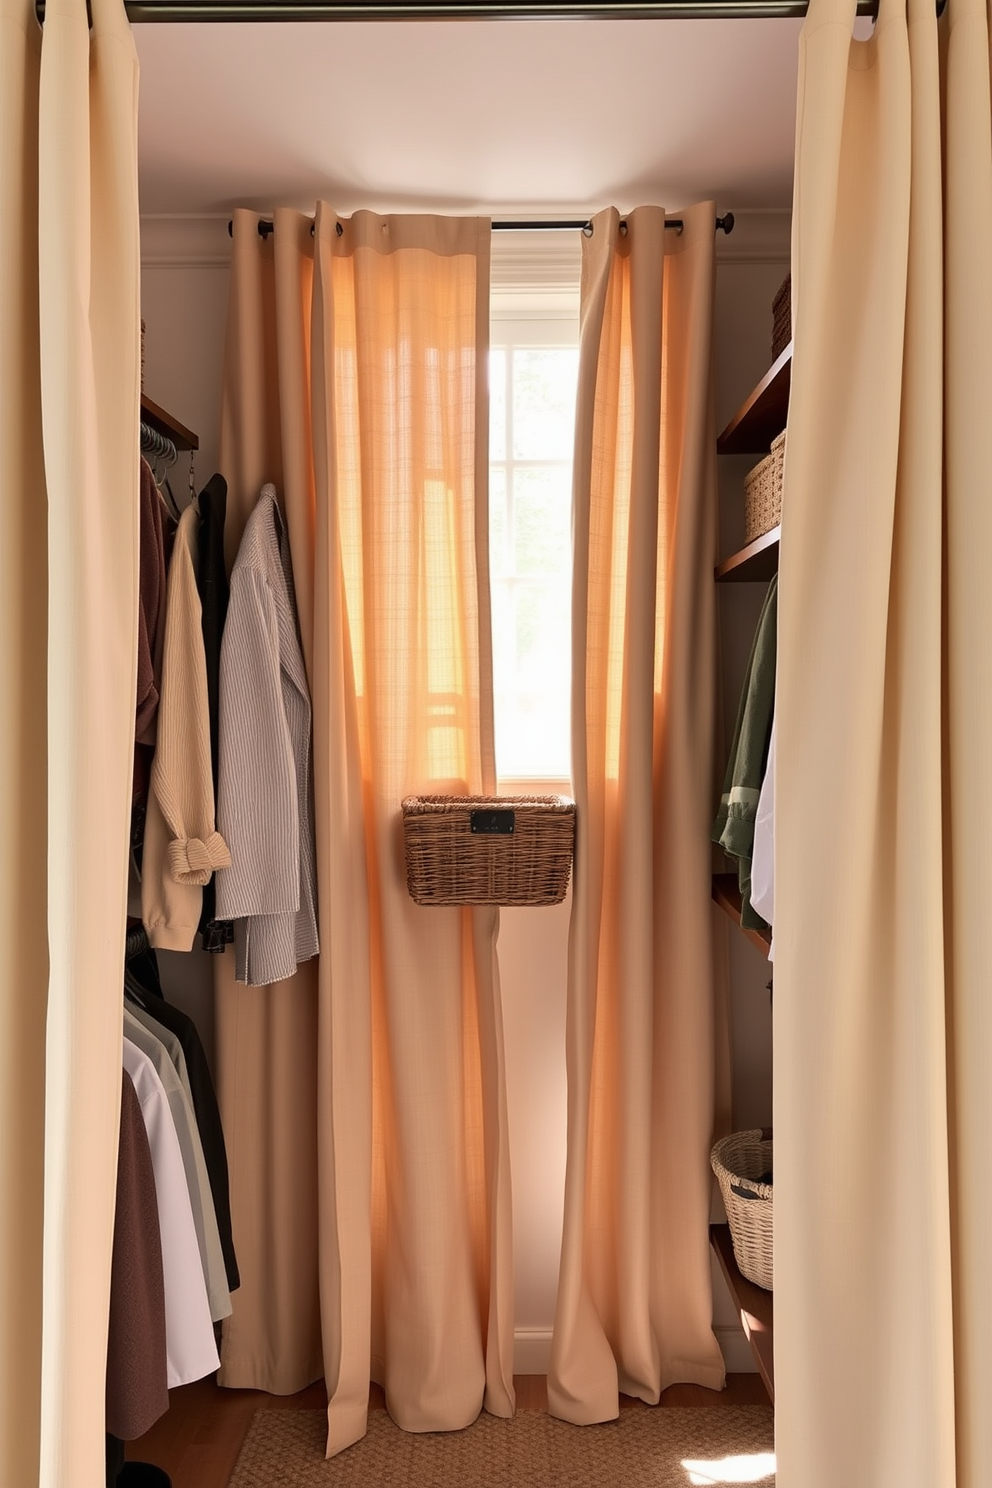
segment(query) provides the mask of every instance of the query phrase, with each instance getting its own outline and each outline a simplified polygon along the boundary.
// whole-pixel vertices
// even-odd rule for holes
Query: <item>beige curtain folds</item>
[[[852,0],[812,0],[802,38],[793,245],[795,336],[780,573],[777,719],[775,1087],[776,1175],[776,1360],[778,1480],[783,1488],[913,1488],[936,1483],[975,1488],[992,1480],[988,1269],[984,1254],[990,1212],[982,1159],[990,1133],[988,1090],[990,921],[980,893],[983,777],[992,754],[992,617],[984,563],[992,528],[984,434],[992,375],[992,111],[989,100],[989,20],[982,0],[951,0],[939,25],[927,0],[884,0],[871,40],[852,41]]]
[[[382,1380],[393,1417],[412,1431],[465,1426],[483,1406],[506,1415],[513,1411],[509,1185],[501,1023],[493,911],[423,911],[406,894],[399,803],[408,792],[494,789],[488,589],[486,358],[488,342],[488,222],[431,218],[383,218],[364,211],[345,221],[321,204],[312,240],[306,218],[278,212],[271,244],[259,240],[254,215],[237,214],[225,398],[224,466],[242,522],[262,480],[273,479],[285,500],[313,695],[320,932],[319,992],[306,1055],[316,1059],[315,1095],[305,1082],[287,1114],[271,1102],[252,1135],[236,1094],[243,1082],[226,1014],[218,1022],[222,1099],[235,1135],[235,1211],[240,1213],[239,1185],[254,1173],[256,1229],[267,1212],[270,1279],[284,1275],[299,1241],[266,1204],[265,1129],[294,1120],[316,1133],[316,1223],[324,1370],[330,1396],[328,1453],[347,1447],[364,1433],[370,1377]],[[271,1321],[236,1297],[231,1338],[248,1311],[258,1354],[273,1358]],[[220,991],[252,1020],[242,987]],[[263,989],[273,1021],[283,1016],[276,989]],[[234,1359],[225,1352],[225,1380],[235,1384]],[[264,1067],[252,1075],[271,1089]]]
[[[30,1488],[99,1488],[105,1481],[104,1422],[105,1372],[121,1073],[121,996],[136,670],[138,411],[137,61],[120,0],[93,0],[91,23],[83,0],[53,0],[40,33],[31,4],[4,0],[0,49],[3,177],[8,230],[0,247],[0,495],[3,535],[0,545],[0,787],[4,828],[0,877],[0,1050],[0,1186],[4,1332],[0,1344],[0,1481]]]
[[[624,235],[616,211],[600,213],[583,245],[581,345],[574,478],[573,678],[573,777],[579,824],[570,933],[567,1030],[568,1142],[563,1243],[549,1386],[552,1413],[580,1424],[616,1417],[620,1390],[652,1402],[676,1380],[722,1387],[725,1367],[712,1330],[708,1232],[716,1050],[708,834],[711,813],[715,678],[715,604],[712,578],[716,519],[710,369],[714,259],[712,202],[687,210],[681,235],[665,234],[663,210],[647,206],[629,214]]]
[[[270,987],[252,988],[234,983],[234,954],[216,958],[215,981],[218,1098],[228,1142],[233,1230],[237,1240],[241,1288],[233,1295],[234,1311],[224,1325],[220,1380],[221,1384],[291,1394],[323,1375],[318,1274],[317,1040],[317,967],[304,963],[293,978]],[[281,208],[271,238],[259,238],[256,213],[236,211],[222,404],[220,465],[229,485],[225,539],[229,567],[233,563],[247,519],[264,483],[275,483],[287,518],[304,657],[312,677],[315,497],[309,431],[309,351],[313,256],[309,217]]]
[[[41,40],[30,0],[3,0],[0,18],[0,165],[7,229],[0,238],[0,823],[0,1232],[0,1481],[30,1485],[39,1482],[45,1095],[45,1026],[48,983],[47,922],[47,774],[46,770],[47,502],[41,431],[38,298],[38,154],[37,119]]]

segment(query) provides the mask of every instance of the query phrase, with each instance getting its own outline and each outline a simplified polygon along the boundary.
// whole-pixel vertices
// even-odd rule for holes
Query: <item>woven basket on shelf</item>
[[[560,902],[565,897],[571,869],[575,827],[575,803],[562,796],[474,797],[438,796],[409,796],[402,803],[407,884],[411,897],[420,905],[546,905]]]
[[[732,1134],[718,1141],[712,1149],[711,1164],[718,1180],[729,1223],[735,1258],[742,1274],[759,1287],[771,1291],[773,1287],[773,1184],[760,1180],[772,1172],[773,1146],[771,1130],[754,1129]]]
[[[785,437],[785,430],[772,441],[770,454],[749,471],[744,478],[744,511],[745,544],[749,543],[778,525],[781,519]]]
[[[775,296],[772,307],[773,314],[772,359],[775,361],[792,339],[791,290],[791,272]]]

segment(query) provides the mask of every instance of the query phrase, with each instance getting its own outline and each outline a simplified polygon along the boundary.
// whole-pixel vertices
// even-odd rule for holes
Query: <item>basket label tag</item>
[[[495,835],[513,835],[515,828],[515,812],[510,809],[487,809],[473,809],[470,814],[470,825],[472,834]]]

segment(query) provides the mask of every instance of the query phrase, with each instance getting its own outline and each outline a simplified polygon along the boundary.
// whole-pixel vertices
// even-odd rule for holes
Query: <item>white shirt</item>
[[[151,1061],[165,1091],[180,1147],[212,1320],[219,1321],[231,1315],[232,1308],[213,1198],[192,1102],[163,1043],[125,1006],[124,1013],[124,1033]]]
[[[123,1043],[123,1064],[134,1084],[148,1137],[156,1188],[162,1249],[166,1323],[167,1375],[169,1388],[197,1380],[219,1368],[219,1362],[182,1156],[166,1093],[150,1059],[125,1036]]]

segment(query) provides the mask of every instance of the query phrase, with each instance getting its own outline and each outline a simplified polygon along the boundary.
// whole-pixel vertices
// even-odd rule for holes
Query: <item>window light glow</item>
[[[773,1484],[776,1465],[774,1453],[750,1453],[717,1460],[683,1460],[682,1464],[692,1488],[717,1488],[717,1485],[758,1484]]]
[[[537,344],[546,328],[494,322],[490,369],[490,540],[496,753],[498,775],[504,778],[565,778],[569,775],[570,739],[571,558],[571,470],[578,360],[577,327],[570,322],[557,334],[569,344]]]

